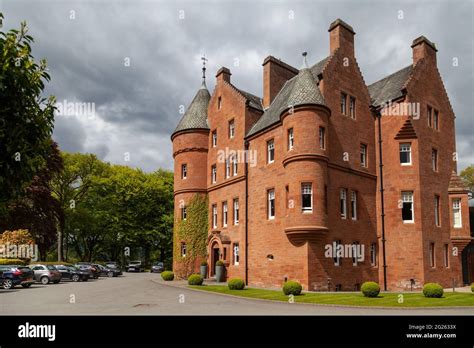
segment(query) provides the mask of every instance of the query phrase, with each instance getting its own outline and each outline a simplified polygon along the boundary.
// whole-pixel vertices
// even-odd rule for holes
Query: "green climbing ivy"
[[[176,218],[174,236],[174,248],[175,274],[181,278],[186,278],[195,272],[196,259],[206,259],[207,248],[206,243],[208,231],[208,201],[207,197],[199,194],[195,194],[186,206],[187,216],[186,220],[182,220],[178,217]],[[186,243],[186,257],[181,256],[181,247],[182,243]]]

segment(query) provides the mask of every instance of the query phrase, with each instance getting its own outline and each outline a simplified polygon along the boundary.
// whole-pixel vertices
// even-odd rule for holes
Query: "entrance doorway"
[[[216,263],[219,259],[219,249],[217,245],[214,245],[212,250],[211,259],[211,276],[215,276],[216,267]]]

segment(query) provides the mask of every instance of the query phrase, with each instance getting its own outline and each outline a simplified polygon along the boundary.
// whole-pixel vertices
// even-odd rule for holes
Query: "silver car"
[[[44,286],[45,285],[49,283],[52,282],[56,284],[60,282],[62,276],[60,272],[52,265],[36,264],[32,264],[28,266],[28,267],[33,270],[34,274],[34,277],[37,282],[41,282]]]

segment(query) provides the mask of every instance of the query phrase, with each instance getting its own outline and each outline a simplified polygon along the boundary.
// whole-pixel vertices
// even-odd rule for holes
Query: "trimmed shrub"
[[[370,282],[364,282],[361,287],[361,291],[364,295],[366,297],[376,297],[379,295],[380,291],[380,287],[378,283],[369,281]]]
[[[165,271],[161,273],[161,275],[162,279],[166,281],[170,281],[174,280],[174,273],[171,271]]]
[[[203,266],[207,266],[207,261],[202,261],[200,265]]]
[[[474,283],[472,284],[471,285],[471,291],[474,292]]]
[[[224,262],[222,260],[218,260],[216,263],[216,266],[224,266]]]
[[[0,265],[27,265],[29,262],[30,261],[25,259],[5,258],[0,258]]]
[[[202,285],[204,280],[202,276],[199,274],[193,274],[188,277],[188,285]]]
[[[243,290],[245,287],[245,281],[239,278],[233,278],[228,281],[228,286],[230,290]]]
[[[444,292],[442,286],[437,283],[426,283],[423,288],[423,293],[425,297],[432,298],[440,298],[443,296]]]
[[[290,281],[285,282],[282,289],[284,294],[287,295],[292,295],[297,296],[301,294],[302,288],[301,284],[299,282],[290,280]]]

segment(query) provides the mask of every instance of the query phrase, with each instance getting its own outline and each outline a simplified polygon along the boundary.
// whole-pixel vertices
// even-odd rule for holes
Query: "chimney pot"
[[[269,107],[275,97],[279,92],[287,80],[288,80],[297,75],[299,71],[295,68],[280,60],[272,56],[269,56],[264,59],[263,65],[263,107],[265,108]]]
[[[217,72],[216,76],[217,80],[217,84],[218,83],[222,81],[225,81],[229,83],[231,82],[230,77],[232,75],[229,69],[225,67],[221,67]]]

